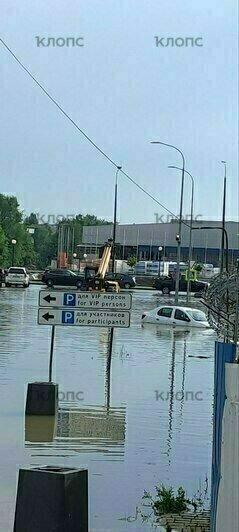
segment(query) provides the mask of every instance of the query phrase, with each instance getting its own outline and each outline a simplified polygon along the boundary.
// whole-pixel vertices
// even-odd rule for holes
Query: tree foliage
[[[35,260],[34,242],[23,222],[23,214],[21,211],[16,197],[12,196],[6,196],[0,193],[0,255],[1,267],[7,267],[11,265],[12,257],[12,246],[13,248],[12,240],[16,240],[15,249],[15,263],[19,265],[27,265]]]
[[[110,223],[103,219],[98,219],[95,215],[87,214],[86,215],[78,214],[72,219],[67,218],[62,220],[55,225],[39,223],[39,218],[37,213],[31,212],[29,216],[24,217],[16,197],[0,194],[0,267],[8,267],[12,264],[13,246],[14,246],[15,265],[40,268],[44,268],[51,263],[51,259],[56,259],[58,251],[58,238],[59,228],[63,225],[68,227],[72,235],[72,250],[76,251],[76,245],[82,242],[83,227],[87,225],[104,225]],[[12,240],[16,240],[16,244],[12,244]]]

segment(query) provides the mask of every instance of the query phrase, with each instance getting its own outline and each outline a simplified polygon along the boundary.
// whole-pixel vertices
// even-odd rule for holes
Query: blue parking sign
[[[66,310],[68,311],[62,311],[62,324],[74,324],[74,311],[70,311]]]
[[[63,301],[63,305],[66,306],[70,306],[75,307],[76,303],[76,294],[70,293],[64,293]]]

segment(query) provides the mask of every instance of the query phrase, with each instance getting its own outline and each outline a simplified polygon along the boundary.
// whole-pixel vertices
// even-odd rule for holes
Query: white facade
[[[222,431],[221,462],[221,478],[220,482],[217,509],[216,532],[239,532],[239,364],[226,364],[225,384],[226,386],[226,400],[224,410]]]

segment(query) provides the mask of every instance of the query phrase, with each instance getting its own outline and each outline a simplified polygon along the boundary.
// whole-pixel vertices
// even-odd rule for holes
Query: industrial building
[[[178,232],[178,221],[172,220],[168,223],[130,224],[123,225],[117,224],[116,233],[116,255],[118,259],[126,259],[130,256],[135,256],[137,261],[148,260],[156,261],[164,259],[170,261],[176,260],[177,252],[177,247],[176,236]],[[220,252],[222,236],[221,221],[194,221],[192,227],[200,227],[201,229],[192,231],[192,260],[199,262],[208,263],[218,266],[220,259]],[[86,254],[88,256],[97,255],[100,249],[108,239],[112,238],[113,230],[113,223],[108,225],[86,226],[83,229],[82,244],[79,248],[81,255]],[[229,263],[236,264],[237,258],[239,258],[239,226],[238,222],[232,221],[226,221],[225,226],[228,237],[228,251]],[[187,261],[189,252],[189,221],[182,224],[181,257],[181,261]],[[207,226],[212,227],[216,227],[216,229],[206,229]]]

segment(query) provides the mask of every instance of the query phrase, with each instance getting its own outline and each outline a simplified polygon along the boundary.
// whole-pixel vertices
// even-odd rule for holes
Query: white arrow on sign
[[[111,293],[95,291],[91,292],[65,291],[51,290],[41,290],[39,293],[39,307],[58,307],[96,309],[128,310],[131,309],[132,303],[132,295],[124,293]]]
[[[111,327],[126,328],[130,326],[130,312],[119,310],[119,311],[95,309],[90,310],[82,309],[56,309],[38,308],[38,325],[51,325],[74,326],[101,327]]]

